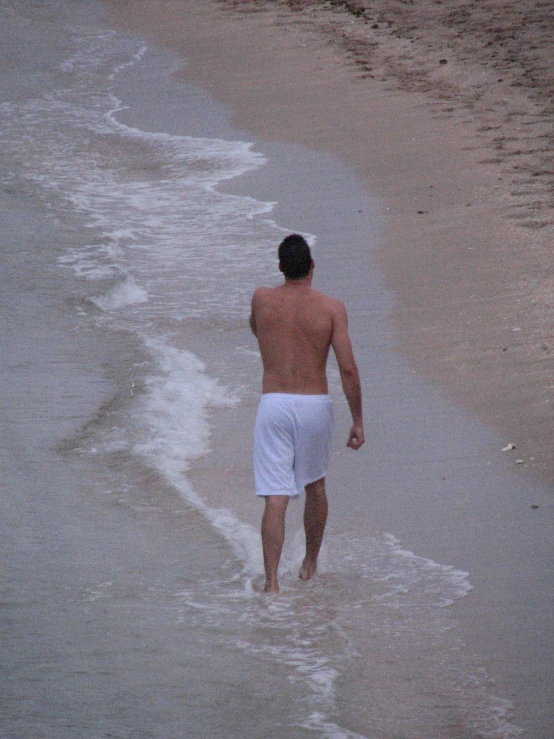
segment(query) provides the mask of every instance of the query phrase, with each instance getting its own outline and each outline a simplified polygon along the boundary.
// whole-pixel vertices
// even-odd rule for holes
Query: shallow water
[[[312,151],[243,139],[229,128],[225,111],[201,91],[170,76],[179,61],[137,38],[105,29],[98,4],[1,2],[4,42],[18,59],[6,71],[0,114],[1,174],[6,225],[2,235],[5,485],[2,555],[6,566],[3,630],[9,690],[3,722],[5,736],[238,737],[508,737],[520,734],[508,699],[461,640],[453,610],[472,590],[472,578],[462,569],[410,551],[395,538],[409,531],[402,502],[431,479],[448,494],[457,445],[464,444],[461,470],[473,469],[472,485],[482,486],[487,453],[495,441],[436,397],[397,358],[385,323],[392,304],[369,257],[381,237],[378,205],[340,163]],[[251,431],[259,390],[260,360],[246,321],[253,287],[278,282],[274,248],[288,230],[303,230],[313,243],[320,287],[346,300],[373,425],[367,451],[354,458],[342,450],[349,422],[335,366],[330,367],[331,390],[337,405],[337,441],[329,477],[332,511],[318,578],[306,586],[295,575],[302,555],[301,505],[290,511],[280,599],[259,597],[262,572],[258,524],[260,509],[252,497]],[[386,510],[378,498],[397,494],[398,504]],[[457,492],[457,506],[472,488]]]

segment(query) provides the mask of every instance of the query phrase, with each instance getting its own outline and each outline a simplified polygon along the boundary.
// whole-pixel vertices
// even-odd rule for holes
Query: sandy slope
[[[421,197],[423,204],[409,214],[431,222],[422,227],[405,226],[404,234],[396,232],[380,256],[390,282],[402,299],[396,317],[404,345],[422,370],[439,380],[455,395],[516,442],[522,454],[541,475],[554,481],[551,450],[554,442],[551,405],[553,401],[551,311],[554,300],[551,254],[554,220],[553,116],[554,112],[554,6],[552,2],[507,0],[452,1],[358,0],[255,2],[223,0],[223,4],[241,10],[270,10],[273,23],[294,20],[327,37],[351,69],[353,81],[370,80],[395,91],[424,93],[426,110],[437,120],[447,119],[459,128],[459,149],[473,152],[475,156],[456,163],[463,168],[479,166],[486,193],[472,192],[468,184],[459,188],[457,200],[468,212],[436,207],[436,199]],[[425,166],[429,154],[422,150],[417,167],[400,175],[414,178],[420,190],[435,190],[433,166]],[[437,139],[421,141],[421,147],[440,148],[452,129],[436,127]],[[477,212],[475,197],[487,196],[488,213]],[[456,179],[472,178],[467,170]]]

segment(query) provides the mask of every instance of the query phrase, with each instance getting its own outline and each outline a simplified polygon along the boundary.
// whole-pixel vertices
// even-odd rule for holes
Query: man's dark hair
[[[281,243],[278,250],[279,262],[280,267],[286,279],[298,279],[306,277],[309,273],[312,264],[312,260],[310,248],[303,236],[296,234],[291,234],[284,239]]]

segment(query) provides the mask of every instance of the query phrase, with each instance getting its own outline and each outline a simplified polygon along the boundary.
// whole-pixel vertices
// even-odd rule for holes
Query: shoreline
[[[502,82],[493,83],[496,67],[473,48],[475,30],[465,44],[459,35],[445,40],[440,24],[433,33],[416,23],[429,18],[431,3],[410,10],[411,30],[402,27],[402,15],[392,13],[384,24],[379,2],[374,18],[364,9],[369,3],[293,3],[209,0],[199,7],[167,0],[136,5],[131,15],[124,4],[107,1],[111,21],[150,37],[187,57],[187,66],[177,74],[196,83],[233,109],[232,126],[271,141],[299,144],[340,156],[386,204],[384,245],[375,256],[396,299],[392,319],[400,349],[417,372],[434,383],[518,449],[522,472],[531,472],[546,484],[554,484],[552,409],[554,393],[550,372],[554,347],[547,327],[554,284],[548,274],[553,218],[548,196],[553,176],[544,165],[549,114],[537,98],[528,112],[522,111],[528,88],[510,85],[510,74],[518,74],[520,62],[504,62]],[[449,44],[448,63],[429,70],[443,42]],[[232,39],[240,31],[248,36],[249,44],[238,48]],[[508,28],[515,22],[513,13],[493,21]],[[530,153],[513,154],[525,144]]]

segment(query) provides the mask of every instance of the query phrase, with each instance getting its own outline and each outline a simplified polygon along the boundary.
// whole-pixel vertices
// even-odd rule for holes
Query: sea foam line
[[[239,402],[238,396],[206,374],[204,363],[190,351],[181,351],[159,339],[145,338],[145,344],[156,360],[160,373],[147,379],[147,390],[137,410],[135,417],[144,429],[144,441],[134,443],[134,452],[147,459],[151,465],[160,470],[167,480],[176,488],[183,498],[204,515],[211,525],[223,535],[243,564],[245,574],[253,576],[261,572],[261,544],[258,533],[254,528],[240,520],[230,510],[211,508],[196,492],[185,476],[191,461],[210,452],[210,430],[207,418],[207,408],[232,407]]]

